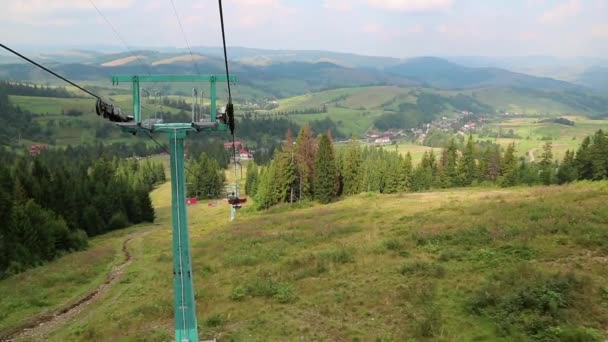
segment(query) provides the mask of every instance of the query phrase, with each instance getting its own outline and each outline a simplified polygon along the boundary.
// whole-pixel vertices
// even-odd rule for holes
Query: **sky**
[[[587,56],[604,58],[608,53],[608,0],[223,0],[228,45],[272,49],[327,50],[380,56],[407,57],[426,55],[455,56],[508,56],[549,55],[561,57]],[[0,17],[0,42],[16,46],[38,46],[42,49],[63,46],[98,48],[105,46],[154,47],[217,46],[221,44],[218,5],[216,0],[173,0],[185,34],[181,30],[170,0],[4,0]],[[111,24],[107,23],[94,7],[98,8]]]

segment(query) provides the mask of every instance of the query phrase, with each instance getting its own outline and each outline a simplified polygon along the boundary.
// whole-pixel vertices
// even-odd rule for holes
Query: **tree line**
[[[44,129],[34,120],[35,115],[18,107],[14,106],[9,102],[8,93],[6,87],[0,87],[0,145],[14,145],[20,138],[46,142],[50,140],[49,131]]]
[[[223,187],[225,180],[225,175],[224,171],[225,167],[220,166],[218,160],[209,156],[204,152],[202,152],[194,157],[189,158],[187,165],[186,179],[187,183],[187,197],[206,198],[219,198],[223,192]]]
[[[505,147],[486,141],[474,141],[471,136],[462,142],[452,138],[438,154],[432,150],[424,153],[420,162],[414,165],[410,154],[402,155],[397,152],[369,146],[362,147],[356,142],[337,150],[333,147],[331,133],[319,135],[315,140],[310,127],[303,127],[294,143],[289,131],[284,145],[276,153],[268,166],[263,167],[252,163],[248,164],[245,192],[255,200],[257,209],[266,209],[278,204],[304,200],[316,200],[322,203],[328,203],[341,196],[355,195],[364,192],[394,193],[422,191],[432,189],[494,184],[502,187],[543,184],[559,184],[584,179],[595,180],[608,179],[608,137],[601,129],[594,136],[584,139],[577,153],[568,151],[561,163],[554,160],[551,141],[544,144],[540,157],[534,162],[528,162],[524,157],[518,157],[515,143]]]
[[[153,222],[155,214],[149,194],[154,185],[165,181],[163,164],[133,159],[121,159],[115,156],[115,152],[107,149],[97,150],[95,146],[57,150],[46,150],[37,156],[21,156],[5,151],[0,151],[0,233],[0,279],[51,260],[65,253],[86,248],[87,238],[141,222]]]
[[[76,97],[74,94],[68,91],[63,87],[49,87],[41,86],[34,84],[14,83],[6,81],[0,81],[0,92],[4,92],[9,95],[29,96],[42,97],[69,98]]]

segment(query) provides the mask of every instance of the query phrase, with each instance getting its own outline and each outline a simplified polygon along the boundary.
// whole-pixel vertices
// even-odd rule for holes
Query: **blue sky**
[[[568,57],[575,56],[608,56],[608,0],[224,0],[228,45],[278,49],[317,49],[401,57],[424,55],[475,55],[498,56],[549,55]],[[105,14],[130,46],[167,46],[184,47],[185,43],[169,0],[7,0],[0,12],[0,37],[4,43],[23,45],[70,45],[74,46],[121,45],[112,30],[95,11],[91,1]],[[220,41],[217,0],[174,0],[190,45],[218,46]]]

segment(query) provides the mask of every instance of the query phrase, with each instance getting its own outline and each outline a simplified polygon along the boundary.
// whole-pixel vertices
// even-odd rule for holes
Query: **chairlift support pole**
[[[189,240],[185,194],[184,153],[184,141],[189,134],[205,131],[229,131],[228,124],[217,122],[216,107],[216,82],[228,82],[227,76],[212,75],[118,75],[112,77],[112,81],[115,85],[121,82],[131,82],[133,87],[133,106],[134,122],[117,124],[124,130],[134,134],[139,132],[152,133],[166,133],[169,139],[172,195],[173,256],[174,300],[175,330],[175,340],[179,342],[198,342],[198,332],[191,257]],[[140,82],[210,82],[210,91],[211,121],[207,122],[175,123],[155,123],[145,127],[141,125]],[[229,82],[236,82],[236,77],[231,76]]]

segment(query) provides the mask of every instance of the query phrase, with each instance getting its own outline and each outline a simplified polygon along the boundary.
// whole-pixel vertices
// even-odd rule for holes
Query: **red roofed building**
[[[224,148],[227,149],[231,149],[235,146],[237,148],[242,149],[243,146],[241,142],[239,141],[234,141],[234,145],[233,146],[233,142],[228,142],[224,143]]]
[[[253,154],[248,151],[244,149],[241,149],[239,152],[239,156],[240,160],[253,160],[254,158]]]
[[[31,146],[29,150],[30,155],[38,155],[42,152],[41,151],[49,147],[45,144],[35,144]]]

